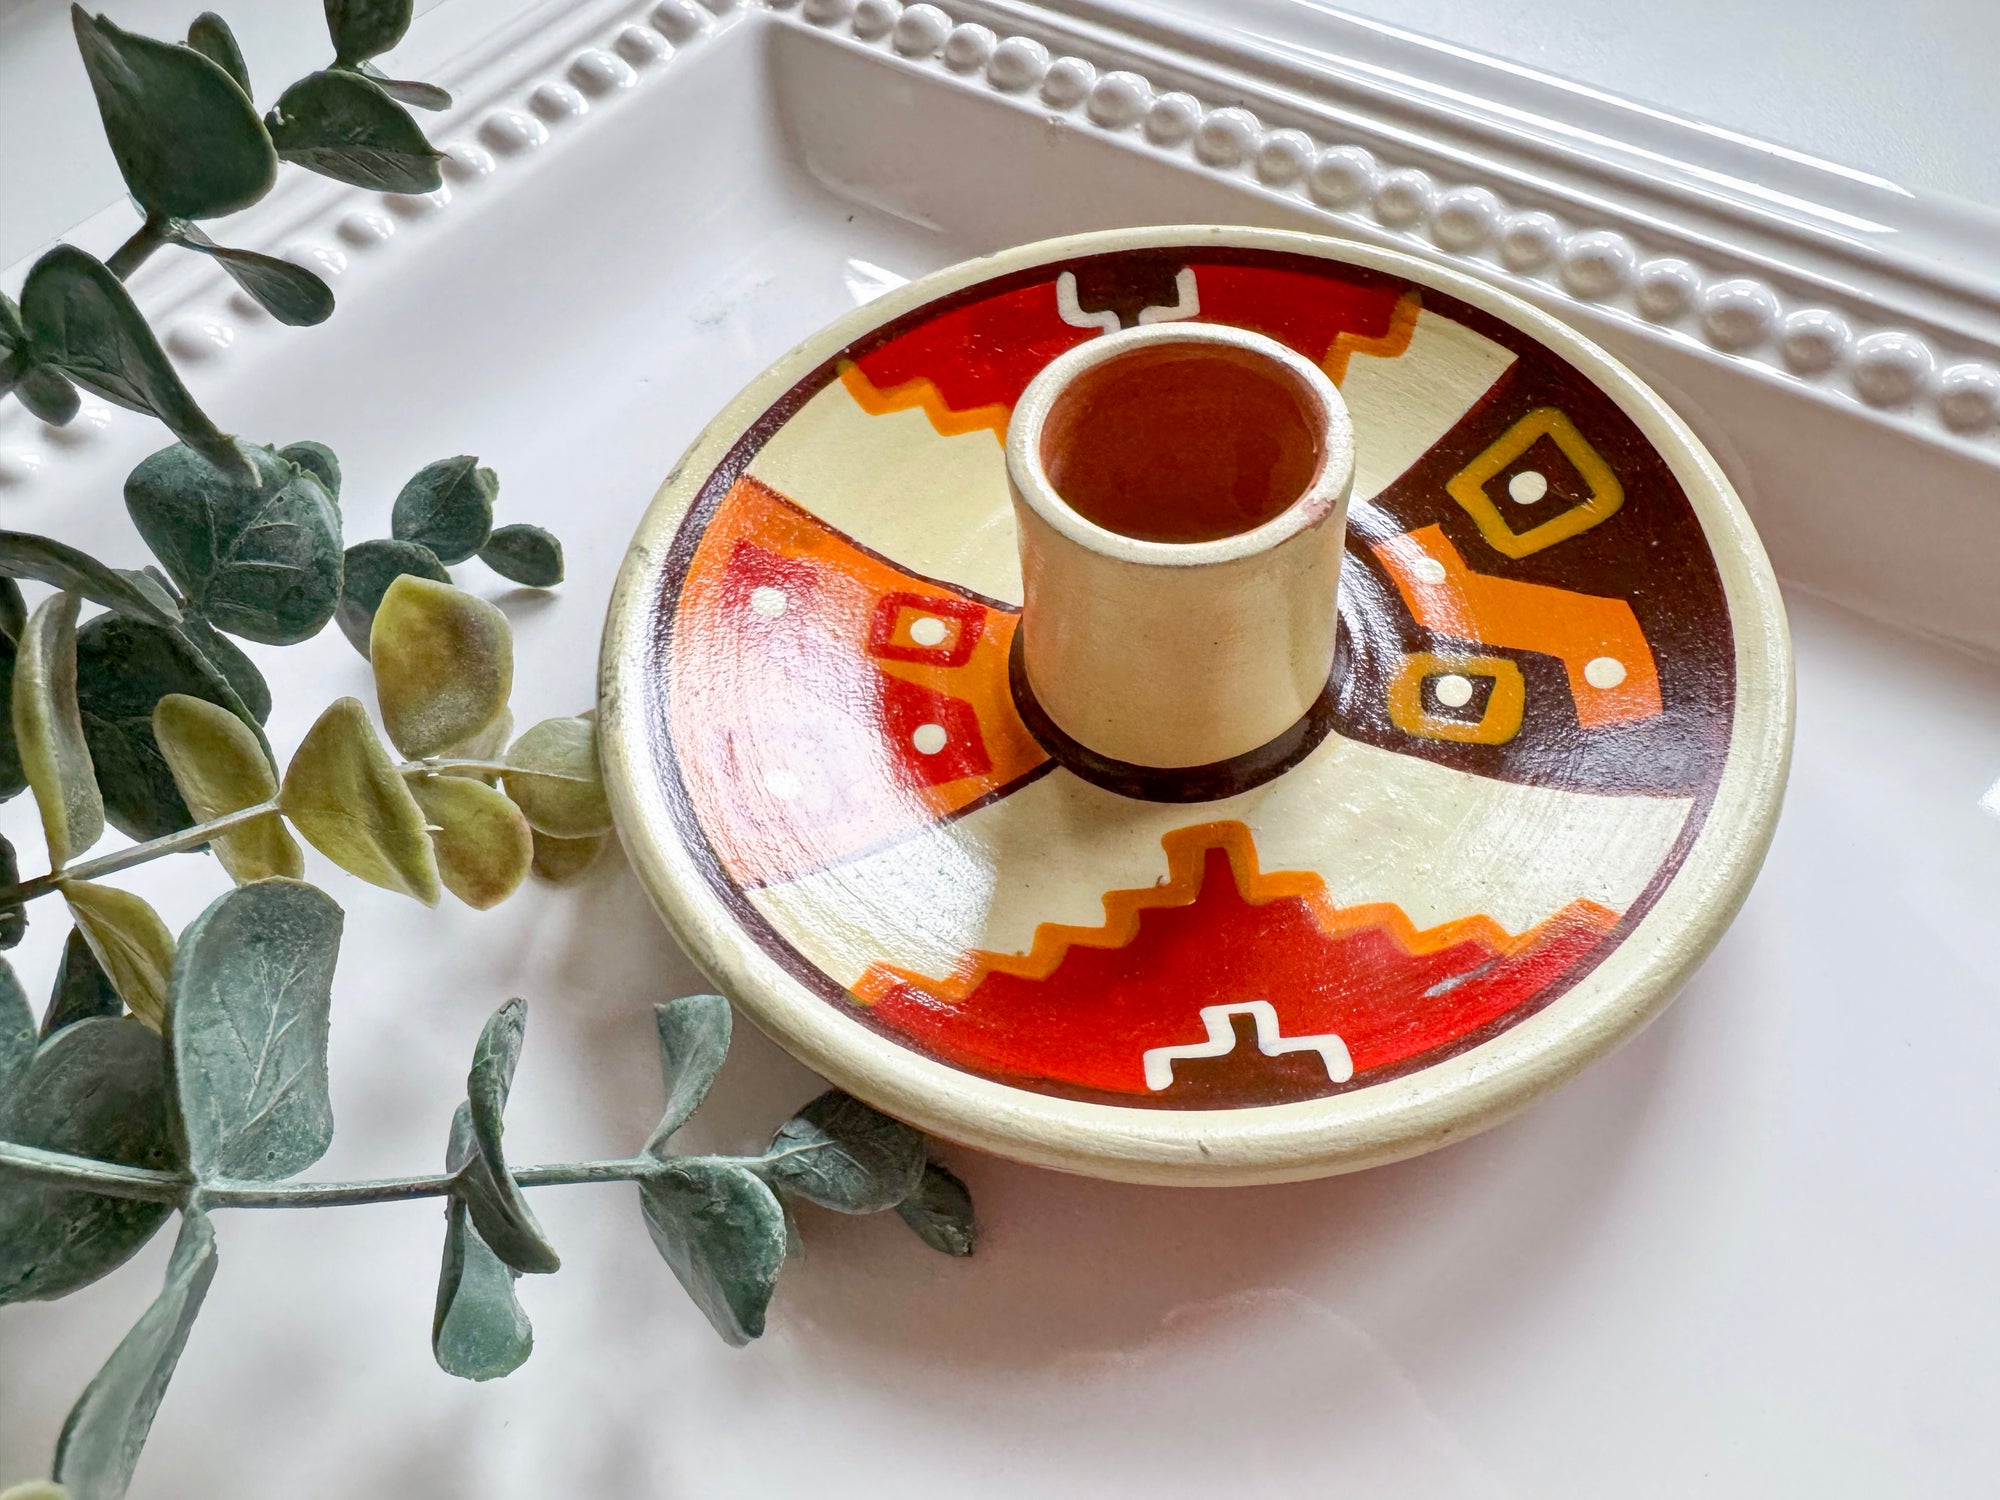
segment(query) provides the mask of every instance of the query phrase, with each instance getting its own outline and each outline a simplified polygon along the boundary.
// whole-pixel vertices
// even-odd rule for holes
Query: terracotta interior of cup
[[[1041,462],[1052,488],[1074,511],[1100,527],[1137,540],[1185,544],[1215,541],[1254,529],[1281,514],[1304,495],[1319,472],[1323,456],[1320,414],[1310,395],[1283,365],[1255,351],[1191,341],[1135,349],[1086,368],[1056,397],[1044,421],[1040,439]]]

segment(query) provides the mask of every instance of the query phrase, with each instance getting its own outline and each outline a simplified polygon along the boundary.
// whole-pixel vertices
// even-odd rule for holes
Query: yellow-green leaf
[[[485,730],[506,707],[513,681],[512,633],[504,614],[492,604],[447,584],[404,573],[391,583],[376,611],[370,635],[370,654],[383,721],[391,742],[408,756],[432,756]]]
[[[183,694],[168,694],[156,704],[153,715],[154,735],[189,812],[200,823],[275,799],[278,789],[274,772],[254,734],[235,714],[211,702]],[[302,877],[304,869],[303,853],[277,813],[270,813],[216,836],[211,842],[220,864],[239,885],[272,876]]]
[[[613,823],[600,773],[594,721],[581,717],[548,719],[530,728],[507,752],[506,788],[536,831],[567,840],[609,833]]]
[[[430,823],[440,875],[446,888],[468,905],[482,911],[500,903],[520,887],[529,872],[534,853],[532,833],[523,814],[504,793],[480,781],[459,776],[440,775],[415,778],[408,786]]]
[[[103,884],[65,881],[61,888],[76,923],[118,995],[137,1018],[156,1031],[164,1031],[167,1013],[167,985],[176,947],[173,936],[149,904],[131,892]]]
[[[75,593],[63,592],[46,599],[29,617],[19,643],[13,684],[12,718],[22,766],[40,812],[52,868],[59,868],[94,844],[104,831],[104,807],[82,726],[77,694],[76,627],[81,600]]]
[[[533,838],[533,873],[539,878],[554,885],[564,885],[578,880],[593,867],[610,841],[608,834],[576,839],[561,839],[535,831]]]
[[[377,738],[360,701],[347,697],[331,705],[310,729],[288,766],[278,797],[280,808],[309,843],[345,870],[370,883],[411,896],[431,906],[439,900],[439,872],[423,812]]]

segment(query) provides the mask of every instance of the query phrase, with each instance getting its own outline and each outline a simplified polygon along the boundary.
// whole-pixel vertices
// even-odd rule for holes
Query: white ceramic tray
[[[960,1153],[990,1235],[970,1265],[932,1258],[893,1225],[816,1217],[761,1345],[723,1349],[656,1260],[627,1193],[583,1187],[538,1203],[566,1270],[523,1285],[539,1348],[516,1377],[477,1389],[438,1374],[426,1343],[440,1223],[421,1206],[227,1219],[222,1271],[140,1471],[139,1494],[513,1496],[1067,1494],[1980,1494],[2000,1328],[1989,1280],[2000,1196],[1985,1150],[2000,1123],[1991,1070],[2000,826],[1978,803],[2000,769],[2000,669],[1862,615],[1981,645],[2000,643],[1995,257],[1972,216],[1594,102],[1552,100],[1473,62],[1257,49],[1109,4],[811,5],[805,13],[598,0],[540,7],[439,71],[459,95],[449,201],[395,204],[315,182],[293,182],[229,233],[337,268],[335,319],[306,333],[247,316],[200,266],[150,266],[137,283],[206,405],[241,432],[329,441],[343,456],[350,530],[379,535],[399,480],[439,453],[477,451],[503,475],[502,509],[562,532],[572,578],[547,604],[488,587],[517,621],[522,714],[576,710],[590,699],[602,605],[637,515],[676,455],[733,390],[811,330],[898,280],[1004,244],[1087,227],[1206,219],[1340,232],[1469,267],[1577,322],[1673,398],[1733,472],[1790,590],[1801,698],[1791,804],[1743,917],[1664,1022],[1516,1123],[1426,1159],[1313,1185],[1201,1195],[1084,1182]],[[419,1169],[437,1156],[479,1020],[511,992],[535,1002],[509,1137],[521,1160],[606,1153],[644,1134],[657,1104],[644,1007],[699,981],[615,862],[575,893],[531,892],[498,914],[426,913],[320,871],[350,910],[333,1043],[334,1177]],[[83,1296],[0,1318],[0,1477],[40,1471],[64,1407],[152,1293],[165,1243]],[[117,487],[159,431],[121,412],[47,435],[15,409],[0,421],[0,513],[138,563]],[[814,1083],[747,1027],[704,1132],[743,1145]],[[361,662],[335,634],[284,654],[272,740],[287,751],[327,698],[362,687]],[[132,882],[178,926],[222,889],[220,872],[156,866]],[[62,924],[40,922],[16,958],[32,989],[47,984]],[[82,233],[101,250],[122,231],[113,213]]]

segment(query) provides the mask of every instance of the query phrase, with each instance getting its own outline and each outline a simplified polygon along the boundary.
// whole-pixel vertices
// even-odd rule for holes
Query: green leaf
[[[735,1164],[695,1158],[671,1160],[639,1183],[642,1212],[654,1243],[684,1289],[727,1343],[740,1346],[761,1335],[777,1277],[788,1252],[784,1210],[770,1188],[754,1173]]]
[[[510,580],[530,587],[547,588],[561,583],[564,577],[564,560],[560,542],[554,535],[539,527],[523,523],[517,523],[495,529],[477,554],[493,571]]]
[[[274,183],[278,158],[249,97],[227,68],[196,49],[139,36],[72,6],[73,27],[110,145],[132,196],[148,214],[208,219],[240,210],[261,199]]]
[[[222,674],[175,630],[113,615],[101,615],[82,628],[77,641],[78,700],[84,734],[109,821],[132,839],[144,841],[184,829],[192,820],[153,730],[155,705],[168,693],[199,697],[229,713],[240,700]],[[244,732],[257,743],[244,712]]]
[[[215,260],[248,295],[280,322],[289,326],[314,326],[326,320],[335,309],[334,293],[324,280],[310,270],[291,261],[251,251],[218,245],[192,223],[180,222],[170,233],[174,243]]]
[[[22,315],[37,355],[84,388],[116,404],[154,416],[210,463],[245,483],[253,477],[242,455],[202,412],[177,375],[147,323],[118,278],[102,264],[72,245],[60,244],[45,254],[30,271],[22,295]]]
[[[231,30],[223,18],[212,12],[204,12],[191,24],[187,39],[187,45],[208,58],[224,70],[248,99],[254,96],[245,61]]]
[[[430,463],[404,484],[392,507],[391,532],[397,540],[415,542],[427,546],[440,562],[449,566],[464,562],[476,554],[489,538],[498,481],[493,469],[479,467],[475,456],[463,455]]]
[[[412,20],[413,0],[325,0],[326,19],[339,64],[355,64],[389,51],[402,39]]]
[[[0,950],[9,950],[17,946],[25,935],[27,923],[25,905],[18,903],[0,909]],[[18,860],[13,845],[4,836],[0,836],[0,883],[11,887],[19,882]]]
[[[63,592],[46,599],[31,615],[24,630],[13,679],[12,718],[23,767],[39,809],[52,868],[59,868],[94,844],[104,831],[104,808],[80,718],[77,682],[76,623],[80,601],[74,593]]]
[[[524,1037],[526,1002],[516,997],[501,1005],[483,1029],[468,1078],[468,1119],[476,1152],[462,1180],[472,1221],[495,1254],[510,1267],[525,1273],[553,1273],[561,1263],[507,1167],[503,1146],[503,1113]]]
[[[369,642],[378,702],[388,737],[406,756],[434,755],[483,731],[507,706],[513,679],[512,635],[505,615],[494,605],[449,585],[405,574],[392,580],[376,609]]]
[[[67,1489],[51,1481],[41,1481],[37,1480],[20,1483],[0,1492],[0,1500],[74,1500]]]
[[[474,910],[487,910],[509,897],[527,878],[533,859],[532,833],[522,813],[504,793],[476,779],[445,775],[417,777],[409,781],[410,789],[428,819],[443,885]]]
[[[579,839],[610,832],[612,819],[599,768],[595,722],[578,716],[545,720],[525,732],[508,751],[505,786],[537,832],[565,839]]]
[[[454,1193],[448,1206],[446,1238],[433,1323],[433,1349],[437,1364],[449,1374],[477,1382],[502,1377],[517,1369],[532,1353],[532,1327],[513,1290],[519,1274],[492,1252],[471,1222],[464,1197]],[[454,1115],[447,1159],[448,1170],[457,1173],[476,1157],[469,1105],[461,1104]]]
[[[21,375],[14,392],[25,407],[38,419],[52,426],[65,426],[73,419],[80,408],[80,398],[74,386],[59,371],[45,364],[32,364]]]
[[[28,347],[28,339],[20,317],[17,304],[4,293],[0,293],[0,356]]]
[[[206,700],[178,693],[162,697],[153,712],[153,731],[158,748],[193,819],[203,823],[276,798],[278,790],[275,773],[257,737],[232,712]],[[210,843],[222,866],[239,885],[277,875],[297,879],[304,874],[304,856],[279,815],[271,813],[217,835]]]
[[[369,655],[373,620],[384,593],[395,579],[406,574],[448,584],[451,575],[429,550],[419,544],[388,539],[367,540],[346,549],[342,592],[335,619],[348,641],[365,657]]]
[[[143,573],[111,569],[78,549],[42,536],[0,530],[0,573],[43,582],[57,589],[72,592],[119,613],[165,625],[177,624],[181,615],[170,596]]]
[[[667,1140],[688,1120],[707,1094],[729,1051],[733,1017],[727,1000],[716,994],[697,994],[656,1005],[655,1016],[666,1094],[662,1117],[643,1148],[650,1154],[664,1158]]]
[[[901,1203],[919,1188],[924,1171],[926,1146],[923,1135],[839,1090],[828,1090],[811,1101],[779,1130],[762,1160],[763,1174],[775,1189],[839,1212],[854,1214],[874,1213]]]
[[[513,723],[511,709],[504,707],[499,714],[478,732],[453,744],[439,753],[441,757],[465,759],[491,763],[502,755],[512,737]],[[453,767],[443,774],[468,777],[482,781],[489,786],[497,784],[498,774]]]
[[[17,642],[25,628],[27,613],[24,598],[17,582],[11,577],[0,575],[0,639],[8,643]]]
[[[434,906],[439,898],[439,874],[424,815],[401,775],[380,744],[358,699],[342,698],[328,708],[307,733],[287,769],[278,795],[281,809],[308,842],[351,875]]]
[[[139,532],[193,608],[220,629],[267,644],[287,645],[312,637],[331,618],[341,590],[341,512],[317,478],[269,450],[245,444],[238,451],[253,475],[247,483],[226,478],[182,444],[149,455],[128,477],[125,487],[126,506]]]
[[[271,1181],[291,1176],[317,1161],[331,1142],[333,1127],[327,1075],[327,1045],[332,981],[343,925],[342,909],[320,890],[296,880],[270,879],[238,888],[217,899],[184,933],[170,983],[173,1074],[188,1144],[189,1164],[199,1176]]]
[[[441,111],[451,108],[452,96],[447,90],[433,84],[416,81],[393,79],[372,64],[364,62],[355,66],[354,70],[390,97],[410,106],[431,111]]]
[[[428,193],[441,187],[440,153],[432,148],[410,113],[367,80],[347,71],[327,70],[310,75],[287,89],[265,121],[280,158],[337,180],[379,191],[401,193]]]
[[[38,1044],[37,1033],[27,999],[10,964],[0,959],[0,1109],[29,1070]]]
[[[126,1008],[81,928],[73,928],[67,939],[40,1034],[44,1040],[73,1024],[92,1018],[121,1016]]]
[[[326,445],[312,440],[302,440],[277,449],[279,456],[292,462],[318,478],[331,497],[338,503],[341,489],[341,471],[337,455]]]
[[[128,891],[97,883],[65,881],[61,887],[77,928],[84,936],[117,994],[140,1021],[158,1033],[167,1030],[169,973],[176,957],[173,936],[148,902]]]
[[[17,641],[25,628],[25,610],[18,585],[10,578],[0,578],[0,802],[10,799],[26,787],[27,782],[13,728],[11,706],[13,677],[18,655]]]
[[[227,705],[247,722],[260,726],[268,719],[272,706],[270,689],[257,665],[230,639],[217,630],[202,616],[188,614],[178,628],[182,638],[218,671],[238,700]]]
[[[536,831],[533,835],[534,852],[532,874],[550,884],[560,886],[577,882],[592,869],[611,840],[608,834],[576,839],[560,839]]]
[[[37,1049],[27,1074],[0,1095],[0,1139],[142,1168],[169,1170],[176,1165],[169,1126],[166,1066],[161,1037],[134,1018],[87,1019],[59,1030]],[[166,1205],[106,1197],[90,1192],[0,1176],[0,1304],[57,1298],[90,1283],[124,1262],[144,1244],[170,1212]]]
[[[939,1163],[929,1162],[917,1190],[895,1207],[899,1216],[930,1248],[957,1258],[973,1255],[978,1235],[971,1196],[963,1181]]]
[[[55,1478],[68,1487],[75,1500],[123,1500],[145,1441],[213,1277],[218,1260],[212,1226],[205,1213],[185,1212],[161,1292],[86,1389],[66,1420],[55,1451]]]

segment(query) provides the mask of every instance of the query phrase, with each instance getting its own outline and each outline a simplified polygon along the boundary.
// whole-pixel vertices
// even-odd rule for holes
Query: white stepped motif
[[[1352,1061],[1345,1043],[1337,1034],[1287,1038],[1281,1034],[1278,1015],[1269,1001],[1260,1000],[1243,1003],[1208,1006],[1199,1011],[1208,1035],[1202,1042],[1148,1049],[1143,1055],[1144,1076],[1149,1089],[1160,1092],[1172,1084],[1174,1060],[1219,1057],[1234,1051],[1236,1038],[1231,1018],[1241,1014],[1253,1018],[1260,1052],[1271,1057],[1302,1051],[1316,1051],[1321,1055],[1331,1082],[1342,1083],[1353,1077]]]

